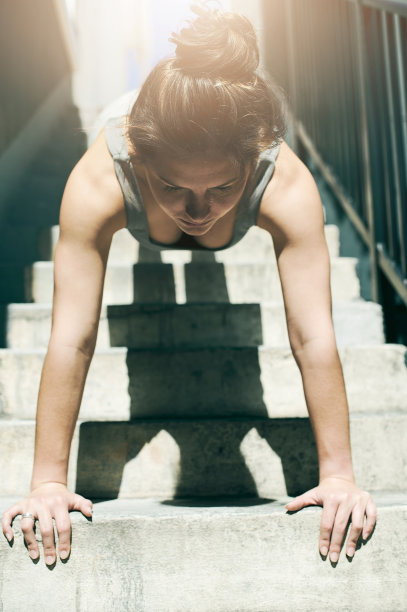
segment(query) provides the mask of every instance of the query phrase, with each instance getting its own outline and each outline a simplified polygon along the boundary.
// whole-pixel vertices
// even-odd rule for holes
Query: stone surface
[[[103,351],[97,351],[91,365],[85,389],[80,415],[82,419],[99,420],[126,420],[130,418],[220,416],[298,417],[307,416],[300,374],[289,349],[260,347],[243,349],[213,349],[189,351],[128,351],[124,348],[115,348]],[[351,412],[382,412],[407,409],[407,372],[405,362],[406,349],[401,344],[363,347],[347,347],[340,350]],[[21,418],[34,418],[41,369],[45,351],[37,350],[14,350],[2,349],[0,353],[0,404],[4,415]]]
[[[207,261],[208,257],[213,259],[213,253],[199,254],[199,260],[191,263],[148,263],[142,262],[135,265],[127,264],[110,264],[107,268],[104,287],[103,301],[107,304],[129,304],[134,302],[155,303],[216,302],[259,302],[281,300],[281,288],[275,261],[245,263],[231,262],[219,263]],[[360,290],[356,270],[357,259],[351,258],[333,258],[331,262],[331,284],[333,300],[338,301],[358,299]],[[53,287],[53,262],[36,262],[27,272],[31,279],[31,285],[27,285],[27,293],[36,303],[52,303]]]
[[[141,304],[103,307],[99,328],[97,346],[102,349],[111,346],[126,346],[130,348],[201,348],[221,346],[234,347],[246,347],[264,345],[271,347],[289,345],[284,308],[281,303],[242,304],[216,303],[212,304],[154,305]],[[333,304],[333,319],[338,345],[376,344],[384,342],[382,311],[380,305],[370,302],[357,301]],[[7,347],[21,349],[48,347],[51,327],[52,306],[39,304],[13,304],[7,308]]]
[[[405,612],[407,600],[407,584],[404,573],[405,542],[407,538],[407,496],[377,495],[378,517],[375,532],[368,542],[361,544],[352,562],[348,561],[343,550],[337,565],[321,558],[317,548],[321,508],[307,508],[296,514],[286,514],[283,505],[287,500],[232,499],[159,501],[147,500],[118,500],[95,504],[93,520],[88,522],[79,512],[72,513],[72,551],[68,562],[59,561],[49,570],[41,557],[38,563],[31,562],[24,545],[18,518],[15,522],[15,540],[11,549],[3,536],[0,541],[0,598],[4,612],[55,612],[87,612],[94,609],[100,612],[237,612],[313,612],[317,610],[376,612]],[[10,500],[1,500],[2,509],[8,507]]]
[[[203,612],[280,612],[325,610],[398,612],[407,609],[407,591],[403,565],[407,527],[407,383],[405,347],[384,344],[380,306],[358,301],[360,292],[355,259],[338,259],[339,244],[337,228],[325,227],[330,252],[335,327],[339,345],[366,344],[340,348],[350,406],[353,458],[358,485],[373,492],[380,508],[374,537],[359,549],[352,563],[342,556],[337,567],[319,557],[317,546],[321,509],[309,508],[289,516],[281,503],[318,483],[316,450],[304,400],[300,375],[289,348],[270,348],[274,345],[287,345],[281,290],[270,236],[254,227],[236,247],[215,253],[164,250],[160,255],[139,247],[126,230],[114,236],[106,279],[104,300],[97,351],[91,367],[72,444],[68,482],[70,489],[94,498],[120,498],[96,503],[93,522],[73,512],[73,548],[69,561],[49,569],[28,559],[18,518],[15,522],[16,537],[11,550],[4,537],[0,541],[0,609],[4,612],[38,611]],[[17,296],[42,303],[1,308],[1,343],[20,350],[0,350],[0,494],[14,496],[0,500],[0,511],[28,492],[33,458],[35,428],[34,415],[41,367],[49,334],[53,263],[40,262],[20,273]],[[52,252],[59,228],[52,229]],[[18,277],[6,269],[2,279]],[[105,348],[129,344],[131,348]]]
[[[100,498],[131,497],[162,497],[232,495],[273,497],[299,494],[319,483],[316,451],[309,419],[231,418],[211,418],[201,419],[192,417],[188,419],[155,419],[126,422],[79,422],[76,427],[70,461],[69,485],[81,494]],[[351,415],[351,435],[355,476],[360,487],[370,490],[407,491],[407,412]],[[0,420],[0,472],[2,476],[2,495],[25,495],[29,489],[32,463],[35,427],[34,421]]]

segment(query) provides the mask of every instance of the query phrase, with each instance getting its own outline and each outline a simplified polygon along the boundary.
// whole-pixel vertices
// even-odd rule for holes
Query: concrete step
[[[249,496],[254,495],[272,498],[287,494],[296,495],[317,485],[318,479],[318,466],[316,449],[309,419],[229,418],[148,419],[125,422],[78,422],[74,433],[69,470],[69,486],[79,493],[98,498],[135,497],[163,497],[229,495]],[[351,415],[350,421],[353,463],[358,484],[365,489],[400,491],[407,490],[407,413],[389,411],[385,414],[368,414]],[[2,475],[0,495],[24,495],[29,489],[32,467],[35,431],[35,421],[24,421],[0,419],[0,471]]]
[[[321,508],[311,507],[290,515],[284,509],[285,498],[280,500],[219,498],[215,499],[145,500],[118,500],[95,503],[92,522],[78,512],[72,512],[72,550],[68,562],[57,561],[51,572],[41,558],[40,563],[32,563],[25,548],[19,517],[14,522],[16,534],[12,550],[3,536],[0,542],[0,566],[4,612],[56,612],[86,612],[93,610],[100,612],[251,612],[312,612],[316,611],[405,612],[407,597],[407,585],[400,560],[404,558],[407,533],[407,495],[374,494],[378,509],[376,531],[368,542],[361,544],[352,562],[347,560],[343,550],[337,566],[321,559],[317,548]],[[0,500],[0,510],[4,510],[18,499]]]
[[[230,349],[135,351],[119,348],[97,351],[91,365],[86,385],[79,418],[94,420],[127,420],[131,418],[168,418],[252,416],[261,418],[302,417],[307,415],[300,374],[289,348],[260,348]],[[386,412],[390,410],[407,410],[407,391],[406,348],[400,345],[381,345],[361,347],[349,347],[340,349],[351,413]],[[0,353],[0,400],[3,414],[15,418],[34,418],[41,369],[45,350],[16,350],[2,349]]]
[[[112,346],[125,346],[138,349],[155,348],[203,348],[220,346],[235,347],[245,347],[262,345],[273,346],[285,346],[289,344],[284,309],[282,303],[254,304],[214,304],[153,305],[143,304],[106,306],[102,308],[97,345],[100,349]],[[380,305],[370,302],[357,301],[334,304],[333,316],[338,346],[384,343],[382,312]],[[51,328],[52,306],[41,304],[15,304],[7,306],[7,347],[18,349],[40,348],[47,347]]]
[[[229,263],[243,263],[267,261],[275,258],[272,240],[268,232],[256,226],[252,226],[242,240],[231,248],[211,253],[186,251],[165,250],[160,253],[143,248],[125,228],[117,232],[113,238],[109,256],[110,262],[121,264],[125,263],[132,264],[139,262],[164,263],[190,263],[194,261]],[[339,257],[339,229],[333,225],[326,225],[325,234],[331,258]],[[53,226],[52,233],[53,254],[59,235],[59,226]]]
[[[153,303],[218,302],[229,302],[234,303],[282,300],[281,288],[276,263],[271,261],[268,263],[200,263],[182,264],[142,263],[134,265],[128,264],[110,264],[107,269],[105,281],[103,302],[107,304],[129,304],[134,302]],[[356,272],[357,259],[351,258],[334,258],[331,263],[331,284],[334,301],[345,301],[360,298],[360,287]],[[27,301],[42,303],[51,303],[53,293],[53,262],[36,262],[31,269],[31,284],[27,286]]]

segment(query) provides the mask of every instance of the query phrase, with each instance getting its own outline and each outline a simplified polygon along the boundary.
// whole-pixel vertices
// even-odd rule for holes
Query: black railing
[[[407,180],[407,121],[406,98],[407,70],[407,1],[344,0],[264,0],[268,68],[288,93],[293,119],[294,134],[298,151],[311,158],[316,164],[369,250],[371,286],[371,298],[384,304],[389,339],[403,339],[407,333]],[[394,308],[406,318],[398,320],[397,329],[392,330],[396,316]]]

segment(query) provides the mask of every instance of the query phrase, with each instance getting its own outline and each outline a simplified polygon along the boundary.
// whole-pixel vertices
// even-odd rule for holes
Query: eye
[[[219,191],[223,191],[222,192],[231,190],[234,187],[231,185],[227,185],[229,186],[220,186],[215,188]]]
[[[164,191],[168,192],[172,192],[179,191],[180,189],[180,188],[167,185],[164,185],[163,188]]]

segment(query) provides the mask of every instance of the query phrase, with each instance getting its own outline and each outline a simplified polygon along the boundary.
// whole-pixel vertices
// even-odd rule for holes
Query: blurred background
[[[164,57],[173,53],[175,47],[168,40],[172,32],[178,30],[192,14],[190,10],[191,0],[118,0],[114,2],[110,0],[66,0],[66,4],[71,28],[74,33],[76,64],[73,76],[73,96],[79,108],[85,125],[92,122],[99,111],[110,102],[129,90],[139,87],[155,64]],[[255,0],[249,3],[241,0],[225,0],[212,3],[226,10],[235,10],[245,14],[252,20],[261,37],[262,29],[261,1]]]
[[[361,0],[222,0],[218,6],[247,14],[258,32],[263,66],[287,92],[289,107],[289,126],[287,140],[313,172],[323,199],[327,222],[339,225],[341,232],[341,255],[358,257],[363,298],[383,303],[387,341],[407,343],[407,122],[406,115],[407,1]],[[63,190],[70,171],[87,148],[87,136],[101,110],[118,97],[139,86],[157,60],[172,52],[167,38],[191,15],[188,0],[1,0],[0,9],[0,290],[2,303],[30,300],[26,281],[30,263],[50,256],[49,227],[58,223],[58,212]]]

